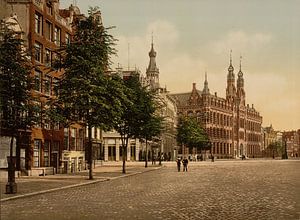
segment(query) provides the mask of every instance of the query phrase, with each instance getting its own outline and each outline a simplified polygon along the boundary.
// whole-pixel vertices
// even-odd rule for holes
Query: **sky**
[[[118,51],[118,56],[112,58],[114,69],[119,64],[125,69],[138,68],[144,75],[150,59],[148,53],[151,47],[151,40],[153,35],[154,48],[157,53],[156,61],[160,72],[160,84],[168,89],[171,93],[188,92],[192,91],[192,83],[196,83],[197,89],[202,90],[206,71],[210,92],[224,98],[227,80],[230,53],[232,49],[232,62],[235,69],[236,80],[240,64],[240,59],[245,82],[246,103],[254,106],[263,118],[263,127],[272,125],[274,129],[283,131],[300,129],[300,0],[250,0],[141,0],[60,0],[61,8],[65,8],[72,4],[76,4],[80,9],[82,13],[86,14],[89,7],[98,6],[101,11],[103,22],[105,27],[116,26],[110,32],[118,41],[116,47]]]

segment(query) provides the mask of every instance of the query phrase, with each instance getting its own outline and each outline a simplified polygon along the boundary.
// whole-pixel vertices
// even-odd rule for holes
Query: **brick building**
[[[209,88],[206,73],[205,75],[204,90],[198,90],[194,82],[191,92],[175,94],[171,95],[176,99],[178,111],[178,116],[189,116],[196,117],[198,121],[205,129],[209,137],[211,144],[211,153],[220,158],[238,158],[244,155],[247,157],[257,157],[261,156],[261,130],[262,118],[257,110],[253,106],[246,105],[246,94],[244,88],[244,82],[243,73],[240,65],[237,81],[235,81],[235,76],[231,56],[227,77],[226,98],[217,97],[217,93],[211,95]],[[192,154],[191,148],[189,154]]]
[[[28,47],[32,52],[32,62],[36,68],[32,72],[34,79],[34,88],[31,92],[36,101],[34,103],[42,109],[49,108],[46,104],[47,100],[56,98],[57,93],[54,89],[55,84],[64,71],[52,71],[53,61],[57,55],[56,51],[61,45],[68,44],[72,38],[72,21],[83,16],[80,12],[79,8],[71,5],[68,9],[59,9],[59,0],[1,0],[1,13],[6,12],[0,15],[5,16],[12,14],[19,19],[17,19],[23,33]],[[17,163],[17,169],[29,175],[36,175],[45,172],[74,172],[85,168],[85,143],[86,133],[85,128],[75,124],[65,129],[61,124],[51,122],[46,116],[41,113],[39,123],[28,132],[27,136],[23,136],[23,140],[18,140],[20,147],[16,149]],[[99,145],[100,140],[100,130],[93,127],[93,137],[94,145]]]
[[[300,157],[300,129],[296,130],[298,131],[285,131],[284,130],[282,140],[283,138],[283,143],[286,147],[287,153],[289,158],[294,157]]]

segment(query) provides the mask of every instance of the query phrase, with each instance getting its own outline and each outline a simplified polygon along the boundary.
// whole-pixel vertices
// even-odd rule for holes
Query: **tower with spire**
[[[237,86],[237,97],[239,101],[240,105],[244,105],[245,107],[245,97],[244,82],[243,73],[241,69],[241,61],[242,57],[240,57],[240,68],[238,73]]]
[[[230,64],[228,68],[227,82],[226,95],[226,99],[229,100],[234,100],[236,97],[236,93],[235,80],[234,69],[232,65],[232,51],[230,51]]]
[[[152,34],[152,38],[151,49],[149,53],[150,60],[149,63],[148,67],[146,70],[146,77],[148,82],[149,82],[151,89],[153,89],[155,90],[159,88],[159,70],[156,65],[156,54],[157,54],[155,50],[154,51],[153,36]]]
[[[202,93],[204,95],[209,95],[210,94],[208,86],[207,76],[207,72],[205,72],[205,76],[204,87]]]

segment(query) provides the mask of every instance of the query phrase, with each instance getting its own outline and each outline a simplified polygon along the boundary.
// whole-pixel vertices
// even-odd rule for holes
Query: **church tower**
[[[156,53],[154,49],[153,39],[153,35],[152,38],[151,49],[149,53],[150,61],[147,69],[146,70],[146,77],[148,82],[149,82],[151,89],[153,89],[155,90],[159,88],[159,70],[156,65]]]
[[[244,82],[243,73],[241,69],[241,61],[242,57],[240,57],[240,69],[238,73],[237,86],[237,97],[239,101],[240,105],[244,105],[245,107],[245,99]]]
[[[231,100],[231,101],[235,100],[236,94],[235,80],[234,69],[232,65],[232,55],[231,57],[232,50],[230,53],[230,64],[228,70],[227,80],[226,97],[227,100]]]

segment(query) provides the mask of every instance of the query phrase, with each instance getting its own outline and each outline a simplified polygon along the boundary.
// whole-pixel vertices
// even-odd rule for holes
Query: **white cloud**
[[[265,45],[271,42],[273,38],[272,35],[265,33],[253,33],[253,34],[245,32],[241,30],[237,31],[232,31],[228,32],[225,36],[217,40],[210,43],[209,46],[212,50],[212,51],[217,54],[225,53],[227,54],[231,48],[234,51],[242,52],[260,48]]]
[[[113,61],[116,65],[118,63],[122,64],[124,68],[128,66],[128,43],[129,45],[129,64],[131,68],[135,68],[135,64],[143,73],[146,68],[148,64],[149,60],[148,52],[150,51],[152,34],[153,32],[154,44],[155,49],[158,53],[158,57],[157,62],[158,64],[162,62],[161,55],[163,54],[159,52],[163,47],[164,54],[169,54],[173,52],[174,46],[178,41],[180,35],[174,25],[166,21],[159,20],[149,24],[144,33],[138,36],[129,35],[127,36],[115,36],[118,40],[116,49],[118,50],[118,57],[114,58]]]

